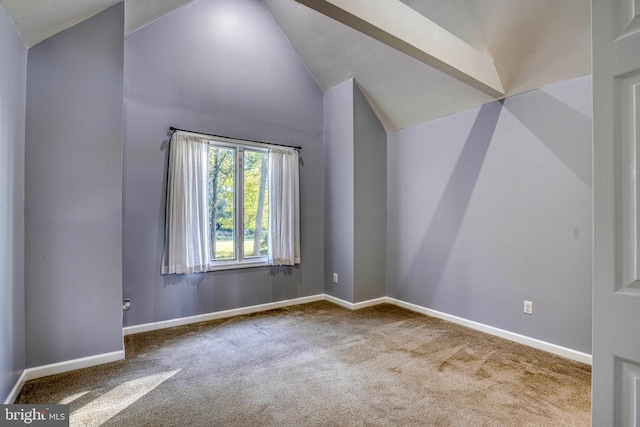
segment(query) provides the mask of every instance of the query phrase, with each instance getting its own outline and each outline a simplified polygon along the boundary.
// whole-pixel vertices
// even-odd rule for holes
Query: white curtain
[[[269,186],[269,203],[268,260],[270,265],[292,265],[300,263],[300,226],[299,203],[299,169],[298,152],[293,150],[286,150],[270,149],[268,154]]]
[[[206,272],[210,258],[207,185],[208,181],[208,140],[193,134],[175,131],[171,139],[167,191],[165,245],[162,263],[162,274],[188,274]]]

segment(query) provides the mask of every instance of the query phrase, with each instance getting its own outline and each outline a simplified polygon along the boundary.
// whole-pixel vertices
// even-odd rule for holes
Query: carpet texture
[[[495,426],[590,426],[591,370],[588,366],[444,321],[385,304],[356,311],[347,310],[327,302],[317,302],[262,313],[125,336],[126,360],[27,382],[16,403],[70,403],[71,426]]]

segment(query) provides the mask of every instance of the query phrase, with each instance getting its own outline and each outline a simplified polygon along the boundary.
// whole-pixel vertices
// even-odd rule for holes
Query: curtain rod
[[[171,126],[170,129],[172,132],[179,131],[187,132],[197,134],[219,138],[230,139],[236,139],[224,136],[206,133],[192,131],[190,130],[182,129]],[[298,150],[300,150],[303,148],[300,146],[292,146],[283,144],[271,143],[262,141],[252,140],[237,140],[240,141],[244,141],[252,143],[263,144],[274,146],[277,146],[291,148]]]

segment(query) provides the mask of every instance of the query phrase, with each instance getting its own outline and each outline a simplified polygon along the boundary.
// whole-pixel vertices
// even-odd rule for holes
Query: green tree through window
[[[267,151],[230,144],[220,144],[212,142],[209,148],[208,195],[210,242],[213,261],[242,261],[243,259],[265,257],[267,253],[268,231],[268,188]]]
[[[267,166],[267,154],[264,152],[249,150],[244,150],[244,245],[245,257],[267,256],[268,203]]]
[[[235,211],[235,174],[236,152],[235,148],[216,146],[211,145],[209,149],[209,180],[208,189],[209,199],[208,203],[209,209],[209,226],[213,260],[235,259],[235,235],[234,231]]]

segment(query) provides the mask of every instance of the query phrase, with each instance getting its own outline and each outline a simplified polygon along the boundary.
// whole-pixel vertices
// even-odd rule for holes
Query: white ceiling
[[[353,77],[372,105],[386,130],[391,131],[490,102],[493,98],[416,60],[292,0],[262,0],[323,91]],[[590,0],[401,0],[407,5],[427,17],[494,60],[508,96],[591,72],[590,31]],[[119,2],[112,0],[0,0],[5,9],[15,22],[26,44],[30,47],[58,32],[76,24]],[[128,34],[184,4],[200,0],[125,0],[125,27]]]
[[[490,102],[492,98],[416,60],[291,0],[263,0],[322,89],[326,90],[352,76],[369,100],[387,130],[391,131]],[[590,32],[590,0],[401,0],[406,4],[454,34],[494,60],[509,96],[569,78],[591,73]]]
[[[111,6],[120,2],[120,0],[0,0],[6,12],[10,15],[18,29],[27,47],[31,47],[57,33],[93,16]]]

